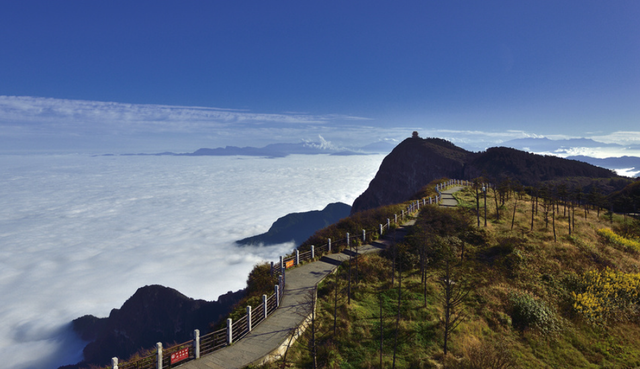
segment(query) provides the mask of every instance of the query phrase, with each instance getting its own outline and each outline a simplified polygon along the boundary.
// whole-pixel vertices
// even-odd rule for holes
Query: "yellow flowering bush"
[[[601,324],[612,318],[623,319],[629,313],[633,313],[637,308],[640,301],[640,273],[627,273],[616,271],[608,268],[603,271],[590,271],[584,274],[580,282],[579,292],[572,292],[573,301],[573,309],[592,323]]]
[[[640,252],[640,242],[633,240],[625,238],[617,234],[608,228],[602,228],[597,231],[598,235],[604,238],[610,242],[614,244],[622,247],[630,251],[636,252]]]

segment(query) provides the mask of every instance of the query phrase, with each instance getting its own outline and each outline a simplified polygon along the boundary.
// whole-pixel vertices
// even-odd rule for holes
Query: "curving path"
[[[250,364],[258,365],[279,357],[284,353],[292,335],[303,322],[309,314],[308,307],[308,300],[309,292],[314,290],[315,285],[331,273],[343,262],[349,259],[349,250],[345,252],[323,256],[320,260],[302,265],[286,272],[285,285],[285,292],[279,308],[265,320],[256,327],[240,341],[193,361],[180,365],[181,369],[220,369],[243,368]],[[360,246],[357,253],[361,254],[380,251],[405,236],[408,228],[416,222],[412,220],[405,223],[393,233],[389,233],[382,239],[367,245]]]
[[[453,193],[457,192],[463,188],[462,186],[453,186],[445,190],[441,191],[441,200],[439,206],[444,207],[455,207],[458,205],[458,201],[454,198]]]

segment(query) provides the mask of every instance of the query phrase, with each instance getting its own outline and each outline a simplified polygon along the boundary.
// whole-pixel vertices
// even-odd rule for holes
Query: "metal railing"
[[[279,281],[275,288],[275,292],[269,296],[263,295],[263,303],[257,306],[253,311],[251,307],[247,307],[247,314],[238,319],[234,323],[231,319],[227,319],[227,327],[209,333],[200,337],[199,330],[194,330],[194,339],[190,341],[164,349],[160,343],[157,344],[156,352],[145,357],[132,360],[118,365],[118,358],[112,358],[112,369],[158,369],[169,368],[206,355],[227,346],[244,337],[255,327],[276,311],[279,306],[279,302],[284,294],[285,278],[285,269],[297,266],[306,261],[310,261],[327,254],[338,252],[351,246],[354,241],[358,240],[364,243],[373,241],[376,234],[379,239],[393,227],[401,224],[409,215],[419,211],[421,207],[431,204],[438,204],[441,196],[441,190],[453,185],[470,185],[469,181],[449,180],[449,181],[436,185],[437,196],[411,201],[400,214],[395,214],[384,223],[380,224],[378,229],[363,229],[360,235],[351,235],[347,232],[344,238],[336,240],[327,239],[327,243],[316,247],[311,245],[311,250],[303,252],[296,250],[294,254],[284,257],[280,257],[280,268],[275,268],[273,262],[271,273],[279,277]]]

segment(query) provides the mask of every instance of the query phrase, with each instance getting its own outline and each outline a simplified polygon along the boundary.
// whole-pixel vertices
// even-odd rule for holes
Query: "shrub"
[[[499,339],[494,342],[482,341],[484,342],[471,342],[464,347],[464,352],[465,356],[461,362],[459,367],[465,369],[501,369],[516,368],[516,363],[515,358],[512,352],[512,349],[503,339]]]
[[[403,204],[395,204],[362,211],[352,215],[318,231],[297,248],[301,251],[308,251],[311,245],[317,246],[326,244],[328,238],[332,238],[332,249],[337,251],[343,249],[347,246],[342,243],[338,245],[337,241],[346,238],[346,233],[349,232],[353,240],[359,239],[363,229],[367,230],[368,238],[379,233],[379,224],[387,224],[387,219],[394,220],[394,215],[400,215],[407,205]]]
[[[640,252],[640,242],[633,240],[625,238],[617,234],[608,228],[602,228],[596,231],[602,237],[608,241],[628,251],[636,252]]]
[[[277,277],[272,275],[271,274],[271,267],[269,263],[256,264],[250,273],[247,279],[247,285],[246,292],[248,297],[256,296],[260,296],[263,294],[268,294],[272,293],[275,284],[277,284]]]
[[[602,324],[613,318],[620,320],[626,318],[636,310],[640,299],[640,274],[636,273],[624,273],[607,268],[603,271],[590,271],[584,274],[578,284],[578,292],[572,292],[573,301],[573,309],[593,324]]]
[[[537,299],[529,293],[515,292],[509,293],[509,299],[511,310],[512,323],[515,328],[522,330],[529,328],[534,328],[545,334],[552,333],[560,329],[559,321],[554,310],[547,305],[544,301]]]

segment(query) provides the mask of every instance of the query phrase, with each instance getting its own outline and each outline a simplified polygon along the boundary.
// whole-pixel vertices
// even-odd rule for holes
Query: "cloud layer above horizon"
[[[562,139],[577,137],[588,137],[601,142],[628,145],[640,145],[640,131],[578,132],[574,135],[546,135],[542,132],[532,132],[521,130],[494,131],[490,130],[465,130],[442,124],[421,125],[397,123],[387,128],[374,118],[336,114],[315,114],[296,112],[284,112],[279,114],[254,112],[243,110],[208,107],[196,107],[73,100],[20,96],[0,96],[0,141],[3,153],[37,152],[159,152],[164,151],[191,152],[201,147],[242,146],[263,146],[271,143],[309,141],[321,136],[338,146],[352,148],[383,140],[399,141],[409,136],[413,130],[418,130],[422,137],[438,137],[447,139],[466,148],[478,150],[518,138],[543,137]]]

